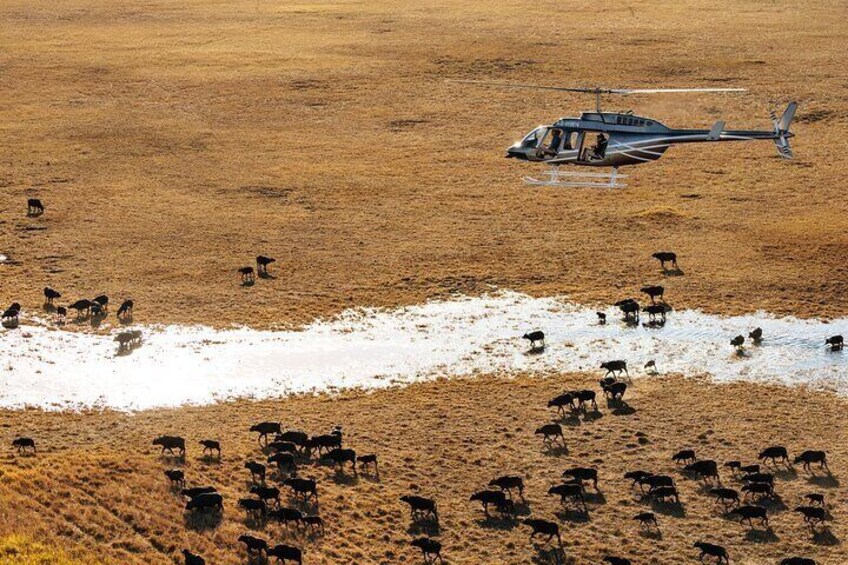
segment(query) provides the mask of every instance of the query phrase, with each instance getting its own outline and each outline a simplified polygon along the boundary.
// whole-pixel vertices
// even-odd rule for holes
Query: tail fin
[[[774,140],[780,155],[785,159],[793,159],[793,154],[788,141],[793,135],[789,130],[791,122],[797,109],[797,103],[791,102],[787,107],[779,120],[777,119],[775,114],[772,111],[772,119],[774,127],[774,132],[775,136]]]

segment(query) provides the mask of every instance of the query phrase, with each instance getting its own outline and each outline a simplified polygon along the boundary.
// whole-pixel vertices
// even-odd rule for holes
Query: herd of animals
[[[260,422],[249,429],[257,434],[263,460],[250,459],[243,464],[252,484],[247,495],[235,503],[245,513],[247,525],[276,521],[286,528],[301,528],[313,535],[323,535],[325,522],[318,513],[318,480],[299,476],[304,466],[320,461],[330,462],[338,473],[372,473],[379,477],[376,454],[360,454],[344,445],[341,425],[327,433],[313,436],[299,430],[285,430],[279,422]],[[722,485],[717,461],[698,457],[693,449],[682,449],[671,458],[683,475],[702,481],[726,517],[754,528],[754,523],[769,529],[768,506],[779,498],[776,487],[781,472],[800,464],[806,473],[814,473],[816,469],[830,474],[825,451],[806,450],[791,458],[785,446],[775,445],[758,452],[758,463],[744,464],[741,460],[727,461],[722,466],[739,485],[739,490]],[[519,520],[519,503],[526,504],[524,478],[508,475],[493,478],[484,489],[471,493],[469,502],[480,502],[484,515],[522,524],[530,529],[530,539],[540,538],[563,553],[559,523],[531,515]],[[561,483],[549,487],[546,495],[556,497],[567,511],[589,515],[592,502],[600,492],[597,468],[577,466],[563,471]],[[185,499],[185,512],[191,516],[223,513],[225,497],[212,485],[186,487],[185,471],[171,467],[163,471],[173,490]],[[673,476],[637,469],[623,475],[644,503],[682,507],[680,492]],[[236,540],[243,545],[249,561],[303,564],[304,548],[285,544],[272,544],[262,537],[247,532]],[[616,303],[628,324],[638,324],[640,311],[649,314],[649,325],[663,325],[671,309],[664,301],[663,286],[646,286],[640,290],[651,299],[645,307],[632,297]],[[629,376],[626,360],[611,360],[600,365],[606,372],[598,384],[610,407],[625,408]],[[546,406],[556,409],[559,420],[599,411],[595,390],[571,390],[552,398]],[[813,532],[832,519],[823,494],[811,491],[795,509]],[[409,506],[412,522],[439,522],[436,500],[415,494],[403,495],[399,501]],[[53,308],[61,321],[69,308],[77,311],[77,316],[106,317],[109,299],[104,295]],[[444,563],[440,541],[424,536],[410,540],[410,545],[420,551],[426,564]],[[151,443],[160,447],[162,458],[186,459],[186,439],[176,436],[160,436]],[[535,429],[546,450],[566,446],[562,425],[554,420]],[[719,545],[700,540],[694,544],[697,560],[713,559],[716,564],[730,563],[728,551]],[[641,528],[658,530],[661,524],[653,512],[645,511],[633,516]],[[36,453],[36,441],[29,437],[17,437],[11,444],[19,454]],[[545,350],[545,332],[538,330],[523,334],[533,351]],[[115,339],[123,349],[139,342],[142,334],[135,330],[120,333]],[[221,458],[220,441],[203,439],[203,456]],[[665,270],[667,263],[677,270],[677,255],[671,251],[652,254]],[[182,550],[185,565],[204,565],[207,560],[189,549]],[[121,321],[132,320],[133,300],[124,300],[116,314]],[[273,258],[257,256],[255,273],[266,277]],[[796,556],[783,558],[779,565],[815,565],[814,559]],[[608,554],[601,560],[610,565],[631,565],[630,558]],[[17,302],[3,312],[3,320],[17,321],[21,308]],[[49,287],[44,289],[46,305],[52,307],[62,294]],[[31,198],[27,204],[30,216],[44,213],[43,203]],[[254,267],[239,268],[243,285],[254,282]],[[829,337],[825,342],[834,352],[843,348],[843,336]],[[763,331],[758,327],[748,335],[755,344],[763,339]],[[746,339],[740,335],[730,340],[733,347],[742,348]],[[281,487],[291,492],[289,505],[283,505]],[[598,312],[598,322],[606,323],[606,313]],[[647,362],[646,369],[655,368],[654,361]]]

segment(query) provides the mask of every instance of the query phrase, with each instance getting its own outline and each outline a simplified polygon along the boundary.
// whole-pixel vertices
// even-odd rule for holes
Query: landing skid
[[[560,171],[558,167],[554,167],[540,175],[544,178],[523,177],[524,182],[531,185],[540,186],[575,187],[604,188],[623,188],[627,186],[625,183],[619,182],[619,179],[628,177],[626,175],[618,174],[617,168],[613,168],[611,172],[607,173],[596,173],[576,171]]]

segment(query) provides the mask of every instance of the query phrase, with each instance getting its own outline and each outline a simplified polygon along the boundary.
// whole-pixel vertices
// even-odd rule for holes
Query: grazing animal
[[[247,550],[248,554],[262,553],[268,550],[268,543],[263,539],[247,534],[243,534],[237,539],[240,543],[244,544]]]
[[[205,559],[198,555],[193,553],[187,549],[183,549],[182,553],[184,557],[184,565],[206,565]]]
[[[556,523],[541,519],[528,518],[523,520],[522,523],[530,527],[532,531],[529,538],[532,540],[538,535],[547,536],[546,543],[551,541],[555,537],[556,537],[560,546],[563,544],[560,536],[559,527]]]
[[[817,565],[813,559],[800,557],[788,557],[781,560],[780,565]]]
[[[626,321],[638,322],[639,316],[640,306],[638,302],[632,298],[628,298],[617,302],[615,304],[623,313]]]
[[[184,438],[176,436],[160,436],[153,440],[152,445],[162,446],[161,454],[164,454],[166,450],[172,455],[176,455],[174,452],[175,449],[179,451],[179,456],[181,457],[185,456],[186,447]]]
[[[67,308],[62,306],[58,306],[56,310],[56,313],[60,320],[64,320],[64,319],[67,315]]]
[[[261,422],[250,427],[250,432],[258,432],[259,434],[258,441],[262,446],[263,440],[267,443],[268,434],[281,434],[281,426],[279,422]]]
[[[667,308],[664,304],[660,303],[661,304],[651,304],[644,307],[643,310],[644,312],[648,313],[650,322],[656,322],[656,317],[659,316],[662,323],[666,323],[666,316]]]
[[[442,546],[440,542],[427,537],[421,537],[410,542],[411,546],[416,547],[422,551],[423,557],[427,564],[435,563],[435,559],[439,559],[439,563],[445,563],[441,555]]]
[[[564,483],[566,484],[555,485],[548,490],[548,495],[560,497],[560,503],[564,505],[569,502],[573,503],[580,507],[584,513],[588,511],[588,509],[585,501],[584,490],[581,484],[577,483]]]
[[[723,466],[730,469],[734,474],[735,476],[740,471],[741,467],[741,462],[737,460],[733,460],[725,463]]]
[[[751,464],[753,465],[741,466],[740,471],[746,475],[751,474],[755,474],[760,472],[760,464]]]
[[[266,475],[266,468],[263,464],[253,461],[249,461],[244,464],[245,468],[249,470],[251,474],[251,478],[253,482],[262,482],[264,483]]]
[[[606,385],[602,385],[603,392],[606,398],[614,400],[621,401],[627,389],[627,384],[623,382],[616,382]]]
[[[492,480],[488,484],[488,486],[500,488],[504,492],[512,499],[512,490],[517,490],[520,498],[524,500],[524,483],[522,478],[518,476],[502,476]]]
[[[282,441],[289,442],[301,448],[302,448],[307,444],[309,437],[305,432],[293,430],[290,430],[276,435],[274,441]]]
[[[605,376],[611,375],[618,377],[623,371],[629,378],[629,374],[627,370],[627,362],[624,360],[616,360],[612,361],[608,361],[601,364],[600,368],[607,371]]]
[[[268,457],[268,463],[272,463],[277,465],[278,469],[281,473],[285,472],[291,475],[296,475],[297,471],[297,467],[294,455],[295,454],[283,452],[278,452]]]
[[[534,435],[542,435],[544,444],[551,444],[560,439],[565,443],[562,428],[559,424],[551,423],[552,424],[547,424],[540,427],[535,430]]]
[[[758,506],[745,505],[731,510],[727,513],[727,517],[739,519],[740,523],[747,522],[749,526],[753,527],[752,520],[759,520],[763,527],[768,528],[769,524],[766,509],[762,507]]]
[[[312,450],[317,449],[319,456],[323,450],[330,451],[334,449],[340,449],[342,445],[342,438],[340,434],[332,433],[315,436],[310,438],[303,448],[311,454]]]
[[[359,464],[363,471],[367,469],[369,465],[373,465],[375,474],[379,475],[378,463],[378,459],[376,454],[365,454],[367,455],[362,455],[357,458]]]
[[[286,441],[276,441],[276,440],[267,444],[266,448],[269,452],[274,453],[282,452],[295,454],[299,451],[296,445],[290,442]]]
[[[43,214],[45,209],[43,204],[40,199],[32,198],[27,200],[28,210],[28,215],[33,216]]]
[[[317,485],[316,480],[293,477],[285,479],[283,484],[290,487],[294,493],[296,497],[303,497],[304,501],[308,500],[310,498],[314,498],[317,503],[318,500]]]
[[[750,473],[743,475],[741,479],[743,483],[767,483],[773,485],[774,481],[774,476],[770,473],[763,473],[757,472],[755,473]]]
[[[653,527],[658,528],[658,522],[654,513],[650,512],[643,512],[634,516],[633,520],[639,521],[641,526],[647,528]]]
[[[658,502],[666,503],[671,498],[675,504],[680,505],[679,493],[675,487],[669,486],[661,486],[659,487],[653,488],[649,491],[648,496]]]
[[[100,295],[95,297],[92,302],[99,305],[103,312],[107,311],[108,307],[109,300],[108,296],[104,295]]]
[[[21,305],[18,303],[14,303],[2,313],[2,319],[8,319],[17,321],[20,315]]]
[[[185,484],[185,480],[184,471],[177,469],[163,471],[165,475],[171,483],[172,488],[183,488]]]
[[[255,275],[254,268],[250,266],[239,268],[238,271],[241,275],[241,279],[243,284],[252,283],[255,281]]]
[[[43,292],[46,299],[46,304],[53,304],[54,300],[61,297],[61,293],[60,293],[49,287],[45,287]]]
[[[556,397],[548,402],[547,407],[556,407],[559,414],[565,414],[565,407],[573,408],[573,404],[574,398],[571,393],[564,393]]]
[[[181,490],[181,495],[191,500],[201,495],[205,494],[216,493],[217,489],[211,486],[206,486],[202,487],[194,487]]]
[[[259,275],[267,275],[267,269],[268,265],[277,261],[273,258],[260,255],[256,257],[256,270]]]
[[[765,498],[774,498],[774,486],[770,483],[758,482],[742,485],[741,489],[745,494],[744,498],[752,497]]]
[[[718,467],[716,462],[712,460],[700,460],[685,466],[684,471],[696,474],[703,480],[713,479],[711,478],[719,479]]]
[[[598,475],[597,470],[593,468],[573,467],[563,472],[562,477],[567,479],[570,478],[575,481],[582,483],[587,482],[592,482],[594,490],[599,491],[598,486]]]
[[[655,302],[656,298],[663,298],[664,292],[664,287],[656,285],[641,287],[640,291],[645,294],[649,296],[652,302]]]
[[[794,464],[803,463],[802,467],[806,472],[811,472],[810,464],[814,463],[818,463],[820,468],[826,469],[830,473],[826,460],[826,453],[823,451],[814,451],[808,450],[803,452],[794,458]]]
[[[753,343],[758,343],[762,341],[763,330],[759,326],[750,332],[748,337],[752,340]]]
[[[676,253],[672,252],[657,252],[652,254],[652,257],[660,261],[661,263],[661,268],[665,270],[665,264],[670,261],[675,269],[677,268],[677,258]]]
[[[603,325],[606,324],[607,315],[603,312],[596,312],[599,324]]]
[[[313,529],[320,529],[321,533],[323,534],[325,530],[325,526],[324,522],[322,518],[316,515],[304,515],[301,520],[302,524],[306,527]]]
[[[641,480],[653,475],[651,473],[646,471],[640,470],[635,471],[630,471],[625,473],[624,478],[632,481],[631,488],[637,485]]]
[[[281,508],[273,509],[268,512],[268,517],[281,523],[288,529],[289,523],[295,523],[296,526],[303,518],[303,513],[299,510],[295,508],[285,507]]]
[[[804,517],[804,521],[809,525],[813,527],[827,520],[827,514],[824,508],[816,506],[798,506],[792,511],[801,513]]]
[[[595,391],[589,390],[583,390],[579,391],[572,391],[571,393],[574,399],[577,403],[577,410],[581,409],[585,410],[585,405],[587,402],[592,404],[593,410],[597,411],[598,407],[596,401],[596,395]]]
[[[716,498],[716,504],[720,503],[726,506],[729,505],[739,505],[740,501],[739,494],[736,490],[728,488],[713,488],[708,492]]]
[[[763,461],[770,460],[774,466],[777,464],[777,460],[779,459],[788,466],[790,466],[789,458],[787,449],[782,446],[771,446],[760,452],[757,459]]]
[[[648,486],[650,490],[662,487],[674,487],[674,481],[672,477],[665,475],[649,475],[637,480],[641,490],[644,491],[644,487]]]
[[[655,373],[656,373],[657,369],[655,360],[649,360],[644,366],[645,371],[650,370]]]
[[[280,492],[278,488],[259,485],[255,485],[250,488],[249,492],[255,495],[260,499],[267,504],[269,501],[273,501],[278,508],[280,505]]]
[[[202,493],[190,499],[186,504],[185,509],[188,511],[205,511],[210,509],[215,510],[223,510],[223,496],[215,491],[210,493]]]
[[[119,319],[129,318],[132,317],[134,301],[130,299],[123,301],[116,314]]]
[[[744,344],[745,338],[741,335],[737,335],[737,336],[733,338],[730,342],[731,346],[735,347],[738,350],[742,350]]]
[[[694,462],[696,459],[695,451],[691,449],[687,449],[683,450],[679,450],[676,454],[672,456],[672,460],[677,463],[684,463],[688,464]]]
[[[473,493],[470,498],[470,501],[478,501],[482,504],[484,511],[488,516],[489,513],[489,506],[492,505],[498,508],[503,508],[506,504],[507,500],[503,491],[485,490]]]
[[[835,335],[825,340],[825,344],[830,346],[832,351],[842,350],[844,346],[844,340],[842,335]]]
[[[431,499],[415,495],[404,495],[399,499],[409,505],[413,521],[419,519],[423,516],[430,516],[436,521],[438,521],[438,514],[435,501]]]
[[[199,442],[203,447],[203,452],[205,455],[208,451],[210,457],[214,451],[218,458],[221,459],[221,449],[220,442],[213,440],[202,440]]]
[[[354,474],[356,473],[356,462],[357,458],[355,450],[351,449],[346,449],[336,448],[326,453],[323,457],[332,461],[334,468],[337,464],[340,470],[344,470],[344,463],[350,463]]]
[[[260,519],[266,515],[267,511],[267,506],[265,501],[260,499],[247,498],[243,498],[238,501],[238,506],[244,509],[248,517],[252,516]]]
[[[521,338],[530,341],[530,346],[532,350],[540,350],[545,348],[545,335],[543,331],[538,330],[526,333]]]
[[[603,556],[602,561],[611,565],[633,565],[630,559],[614,556]]]
[[[694,547],[700,550],[699,560],[703,561],[704,557],[709,556],[718,558],[717,564],[724,563],[729,564],[729,557],[726,549],[720,546],[704,542],[694,542],[693,547]]]
[[[26,437],[18,437],[12,441],[12,447],[18,450],[19,455],[20,454],[24,453],[27,449],[31,449],[33,452],[37,452],[35,442],[32,438]]]
[[[809,505],[815,504],[824,507],[825,505],[825,499],[823,494],[819,493],[809,493],[804,495],[804,499],[805,499],[811,504]]]
[[[302,552],[299,548],[283,544],[279,544],[271,548],[266,551],[266,555],[270,558],[275,557],[279,563],[284,564],[291,560],[293,563],[302,564]]]

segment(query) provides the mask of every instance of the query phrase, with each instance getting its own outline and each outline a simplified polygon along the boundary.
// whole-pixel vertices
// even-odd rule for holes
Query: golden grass
[[[351,1],[291,4],[264,0],[242,3],[196,0],[181,3],[76,0],[50,4],[11,0],[0,5],[4,32],[0,116],[0,250],[16,263],[1,266],[0,304],[16,300],[36,311],[45,284],[61,290],[69,301],[99,293],[136,299],[141,322],[245,323],[257,326],[306,322],[353,305],[405,305],[457,291],[479,293],[495,285],[540,294],[567,293],[584,302],[617,300],[645,283],[666,282],[673,305],[732,313],[760,308],[802,315],[845,315],[846,279],[837,271],[848,225],[842,147],[832,136],[843,124],[848,104],[842,95],[845,3],[747,0],[719,5],[701,0],[648,0],[541,6],[535,3]],[[607,108],[631,108],[674,126],[707,126],[720,117],[731,127],[768,127],[768,106],[799,100],[795,163],[780,162],[770,142],[672,148],[659,162],[630,170],[630,187],[624,191],[529,189],[518,178],[537,168],[503,159],[503,149],[533,126],[592,107],[586,96],[446,84],[446,77],[565,84],[749,87],[744,95],[647,96],[607,100]],[[275,278],[241,289],[235,270],[260,253],[276,256]],[[685,276],[664,280],[650,254],[663,248],[678,251]],[[37,220],[24,218],[26,196],[42,197],[48,212]],[[813,233],[791,227],[799,213],[815,222]],[[675,209],[675,215],[643,215],[649,209]]]
[[[617,414],[601,402],[601,417],[565,427],[568,453],[546,453],[533,430],[553,417],[546,400],[565,388],[597,386],[593,376],[563,375],[547,379],[520,377],[446,380],[381,391],[251,403],[244,401],[207,407],[152,411],[129,415],[110,413],[60,414],[29,411],[3,413],[3,444],[16,433],[28,433],[39,439],[39,455],[20,457],[8,452],[0,462],[0,495],[7,509],[0,516],[0,536],[14,531],[51,546],[86,552],[110,564],[172,563],[183,546],[193,548],[217,564],[243,563],[246,557],[234,539],[250,528],[235,503],[248,489],[244,460],[261,456],[249,425],[267,418],[317,434],[341,422],[345,427],[347,444],[362,453],[375,451],[380,457],[380,481],[361,475],[358,480],[336,476],[329,467],[304,465],[300,475],[319,479],[320,513],[328,523],[326,537],[288,536],[280,526],[259,527],[259,533],[277,543],[288,540],[305,548],[307,564],[374,563],[420,563],[420,556],[407,545],[417,532],[398,497],[412,491],[436,497],[441,512],[440,533],[448,563],[539,564],[539,553],[528,541],[526,528],[487,520],[468,496],[499,474],[514,473],[525,477],[530,512],[561,523],[566,553],[573,563],[597,563],[607,551],[628,555],[637,563],[676,564],[693,561],[692,542],[707,538],[728,547],[734,564],[765,565],[792,554],[812,556],[821,564],[844,564],[845,518],[846,402],[826,393],[751,384],[714,385],[697,378],[665,377],[638,380],[628,394],[633,414]],[[791,451],[826,448],[834,477],[809,477],[800,468],[776,480],[782,502],[771,509],[773,535],[754,532],[723,518],[700,486],[680,473],[669,457],[680,448],[692,447],[702,458],[754,460],[759,449],[774,443],[786,444]],[[149,440],[160,433],[180,433],[189,440],[189,452],[183,467],[191,485],[214,484],[224,493],[226,510],[220,524],[208,530],[187,528],[180,499],[170,492],[162,472],[173,464],[160,456]],[[639,467],[676,476],[684,506],[682,515],[660,511],[661,538],[643,537],[631,517],[649,506],[640,503],[622,473]],[[560,513],[557,501],[545,495],[564,469],[577,464],[598,467],[604,500],[592,504],[586,523]],[[834,518],[829,533],[814,538],[790,509],[809,491],[824,491]],[[219,438],[224,446],[222,463],[202,461],[197,440]],[[738,483],[722,468],[723,484],[738,488]]]
[[[93,560],[79,560],[70,558],[64,553],[45,546],[20,535],[10,535],[0,539],[0,565],[82,565],[88,563],[97,563]]]

